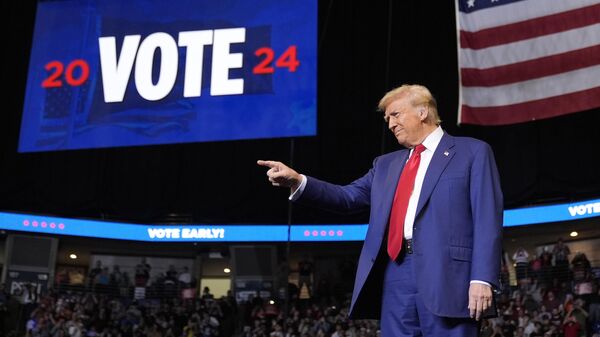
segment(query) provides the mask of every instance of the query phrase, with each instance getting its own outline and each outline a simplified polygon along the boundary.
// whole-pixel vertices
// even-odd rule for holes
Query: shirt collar
[[[426,150],[424,151],[429,151],[434,152],[438,146],[443,136],[444,132],[440,125],[438,127],[425,138],[422,143],[425,146]],[[412,155],[412,153],[414,148],[410,151]]]

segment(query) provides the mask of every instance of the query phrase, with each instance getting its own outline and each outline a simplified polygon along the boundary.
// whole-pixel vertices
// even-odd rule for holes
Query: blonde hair
[[[404,84],[387,92],[379,102],[378,107],[380,111],[385,111],[391,103],[406,96],[410,96],[410,103],[414,106],[424,105],[429,107],[428,120],[433,121],[436,125],[440,125],[442,121],[439,116],[437,108],[437,102],[429,90],[425,86],[419,85]]]

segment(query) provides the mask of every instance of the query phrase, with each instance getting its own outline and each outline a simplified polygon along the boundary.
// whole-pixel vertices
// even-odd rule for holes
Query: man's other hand
[[[291,188],[292,192],[296,190],[299,186],[302,181],[302,176],[294,170],[282,163],[277,161],[270,161],[258,160],[257,163],[258,165],[268,167],[267,175],[269,180],[273,186],[278,186],[287,187]]]
[[[469,303],[468,307],[470,311],[470,316],[478,321],[481,317],[482,313],[492,305],[492,297],[493,295],[491,287],[487,285],[478,283],[471,283],[469,289]]]

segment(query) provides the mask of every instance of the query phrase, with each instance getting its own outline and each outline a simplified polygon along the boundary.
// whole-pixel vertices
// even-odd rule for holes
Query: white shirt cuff
[[[299,199],[303,192],[307,183],[307,179],[305,175],[301,174],[302,178],[301,182],[297,189],[290,194],[289,199],[291,201],[295,201],[298,199]]]
[[[489,286],[491,289],[492,287],[493,286],[489,283],[484,281],[478,280],[472,280],[471,279],[470,284],[476,283],[479,284],[483,284]]]

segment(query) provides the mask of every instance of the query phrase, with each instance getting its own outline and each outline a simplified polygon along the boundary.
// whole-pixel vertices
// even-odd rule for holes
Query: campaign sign
[[[39,2],[29,69],[19,145],[19,152],[26,152],[261,138],[307,136],[316,134],[317,0],[227,0],[221,1],[199,0],[64,0]]]

